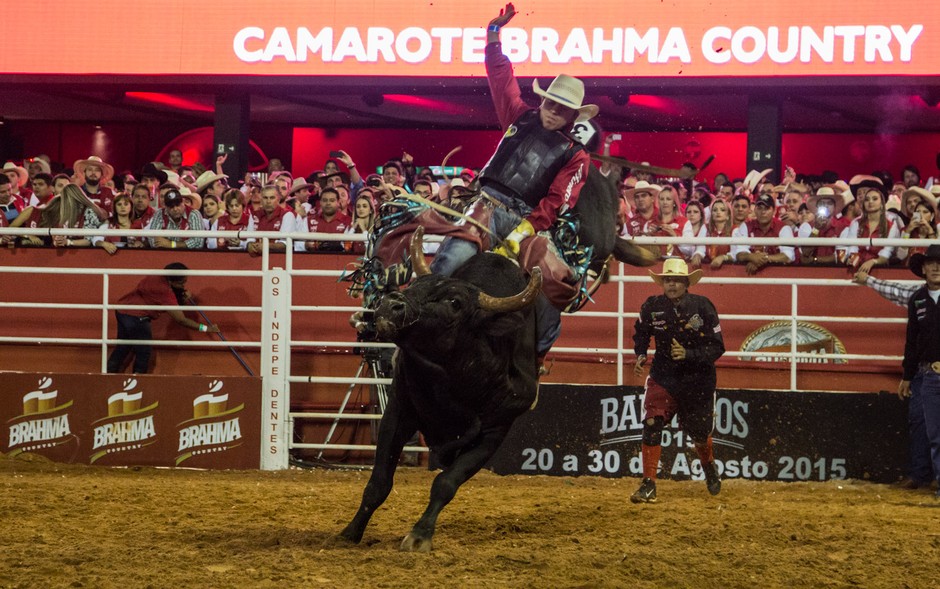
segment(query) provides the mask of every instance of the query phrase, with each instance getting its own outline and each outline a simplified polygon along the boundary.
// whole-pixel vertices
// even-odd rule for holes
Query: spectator
[[[116,304],[123,305],[155,305],[174,306],[181,305],[192,298],[186,288],[187,276],[160,276],[149,276],[140,281],[134,290],[121,297]],[[117,324],[117,338],[121,340],[152,340],[151,320],[159,317],[164,311],[154,310],[131,309],[114,312]],[[119,344],[112,352],[107,361],[107,373],[117,373],[122,372],[129,353],[134,352],[133,373],[143,374],[148,372],[152,347],[148,344]],[[212,333],[219,333],[218,326],[198,323],[186,317],[182,310],[174,309],[165,311],[180,325],[196,331]],[[176,262],[165,266],[165,270],[189,270],[183,263]]]
[[[291,233],[297,229],[296,217],[291,211],[280,205],[278,198],[278,192],[275,186],[269,185],[263,188],[261,192],[261,210],[253,214],[256,231]],[[256,256],[263,254],[263,242],[259,239],[252,239],[247,245],[247,250],[250,255]],[[282,252],[287,250],[287,238],[269,241],[269,251]]]
[[[209,230],[214,231],[251,231],[255,230],[254,217],[245,210],[245,196],[239,189],[229,189],[223,196],[225,204],[225,214],[218,217],[210,225]],[[207,248],[225,250],[229,249],[236,250],[244,250],[247,246],[247,240],[235,238],[211,238],[207,240]]]
[[[88,197],[95,204],[108,215],[110,216],[114,194],[112,190],[106,185],[112,180],[114,173],[113,167],[105,162],[99,156],[91,156],[86,159],[74,161],[73,168],[77,183]]]
[[[46,207],[30,207],[25,209],[11,225],[50,228],[86,228],[93,229],[99,227],[104,213],[88,197],[81,188],[74,184],[70,184],[63,191],[61,196],[53,199]],[[50,240],[36,236],[23,236],[24,245],[41,245],[50,243],[56,247],[86,247],[92,244],[88,238],[77,236],[66,236],[56,235]]]
[[[155,213],[155,209],[151,205],[151,192],[149,187],[144,183],[138,183],[132,190],[130,195],[132,204],[131,219],[133,229],[146,229],[149,225]],[[145,242],[139,241],[140,245],[143,246]],[[131,242],[132,247],[136,247],[135,243]],[[139,238],[132,238],[136,240]]]
[[[665,185],[656,197],[659,205],[659,215],[651,227],[653,236],[667,236],[674,237],[683,235],[686,218],[679,213],[679,207],[675,190],[671,185]],[[662,257],[672,257],[676,247],[674,243],[658,246]]]
[[[918,198],[905,199],[905,203],[909,200],[917,202],[911,214],[911,220],[902,230],[901,237],[906,239],[910,238],[919,239],[937,239],[936,214],[936,200],[930,192],[918,186],[914,186],[908,189],[905,194],[912,193],[916,194]],[[923,254],[927,248],[922,246],[911,248],[904,248],[908,250],[903,256],[899,253],[898,257],[910,261],[912,254]]]
[[[30,182],[34,179],[37,174],[47,174],[51,176],[51,167],[49,163],[43,159],[36,157],[24,161],[24,165],[27,169]]]
[[[433,200],[433,192],[432,183],[427,180],[420,179],[415,181],[414,192],[415,195],[428,200]]]
[[[319,212],[310,214],[298,230],[310,233],[317,233],[340,234],[345,233],[351,224],[351,220],[345,213],[340,210],[339,195],[337,189],[328,187],[321,190]],[[344,247],[342,241],[310,241],[302,242],[298,241],[296,251],[343,251]]]
[[[735,189],[734,185],[729,182],[725,182],[718,187],[716,197],[720,199],[724,200],[730,203],[734,197]]]
[[[789,226],[784,225],[776,216],[776,204],[773,197],[768,194],[760,194],[755,203],[755,218],[735,228],[733,237],[772,237],[789,238],[793,237],[793,233]],[[769,264],[791,264],[795,259],[794,246],[758,246],[736,245],[731,247],[731,253],[735,258],[737,262],[746,264],[746,270],[748,274],[754,275]]]
[[[729,178],[726,173],[722,172],[718,172],[715,176],[713,181],[714,193],[721,198],[730,199],[730,194],[726,197],[720,194],[721,192],[721,188],[728,184],[731,186],[731,195],[733,195],[734,190],[734,186],[729,182]]]
[[[281,172],[287,170],[283,164],[281,159],[276,158],[269,159],[267,171],[269,176],[276,172]]]
[[[208,194],[213,194],[219,199],[228,187],[227,182],[228,176],[207,170],[198,176],[195,183],[196,192],[198,192],[200,197],[204,197]]]
[[[909,164],[904,167],[902,174],[903,183],[908,188],[921,185],[921,176],[918,168],[914,164]]]
[[[217,223],[218,219],[225,215],[225,209],[221,202],[221,199],[213,194],[207,194],[202,203],[202,215],[204,228],[208,230]]]
[[[65,174],[58,174],[53,177],[53,193],[57,196],[61,195],[62,191],[66,185],[70,184],[71,180],[69,176]]]
[[[171,189],[164,194],[164,207],[156,210],[147,229],[152,231],[167,230],[194,231],[203,230],[202,218],[198,211],[192,210],[187,212],[181,192],[176,189]],[[204,245],[204,238],[198,237],[185,238],[181,236],[169,237],[148,237],[149,247],[160,248],[201,249]]]
[[[733,229],[730,204],[726,201],[719,198],[711,204],[711,212],[707,227],[707,237],[731,237]],[[730,253],[730,245],[709,245],[706,249],[706,257],[704,261],[709,262],[712,269],[718,269],[726,263],[734,263],[735,259]]]
[[[304,217],[310,211],[311,207],[310,201],[311,193],[311,186],[305,178],[301,177],[294,179],[288,193],[288,198],[295,198],[300,203],[304,210]]]
[[[752,213],[752,204],[750,198],[743,194],[736,194],[731,201],[732,219],[732,231],[745,223],[749,220],[753,218]]]
[[[900,238],[900,229],[897,223],[889,219],[886,213],[884,188],[880,181],[866,179],[853,186],[862,204],[862,215],[851,222],[845,234],[849,238],[858,238],[873,239],[883,237]],[[846,249],[846,262],[850,267],[870,273],[874,266],[888,265],[895,248],[891,246],[880,247],[866,246],[851,246]]]
[[[634,203],[634,213],[627,221],[622,235],[633,237],[649,235],[656,231],[652,228],[656,223],[658,212],[656,206],[657,198],[661,188],[644,180],[638,180],[632,191],[632,195]]]
[[[92,237],[90,241],[92,246],[100,247],[113,256],[119,248],[128,247],[138,247],[143,244],[138,240],[130,242],[128,236],[115,235],[110,230],[127,230],[132,229],[132,222],[131,215],[133,206],[131,197],[121,192],[112,200],[113,210],[111,216],[99,227],[104,233]]]
[[[355,204],[354,210],[355,216],[352,222],[346,230],[346,234],[368,234],[372,229],[376,218],[375,205],[370,191],[365,189],[360,192]],[[365,254],[365,242],[357,241],[349,243],[348,248],[352,253],[361,254]]]
[[[22,212],[26,207],[26,203],[18,197],[14,196],[14,185],[6,174],[0,174],[0,213],[5,219],[7,223],[12,223]]]
[[[24,206],[28,203],[31,192],[28,187],[29,175],[27,170],[11,161],[7,161],[3,166],[3,172],[7,177],[11,185],[11,193],[13,197],[22,200]]]
[[[160,205],[156,199],[159,187],[163,184],[167,182],[168,178],[166,172],[156,167],[157,166],[152,161],[142,168],[139,175],[140,179],[139,185],[147,187],[151,197],[151,206]]]
[[[818,189],[815,195],[809,199],[807,205],[812,215],[812,222],[803,223],[800,228],[800,237],[838,238],[846,228],[846,224],[836,217],[836,212],[844,208],[842,196],[836,194],[832,188],[825,186]],[[801,263],[805,265],[834,264],[837,260],[835,244],[831,246],[809,246],[801,248]]]
[[[696,200],[692,200],[687,203],[685,212],[686,222],[681,233],[683,237],[706,237],[708,229],[705,219],[705,208],[702,203]],[[706,246],[703,244],[680,244],[679,249],[683,256],[688,262],[690,267],[694,269],[700,268],[706,256]]]
[[[183,163],[183,155],[181,150],[175,148],[170,150],[168,154],[168,161],[167,159],[168,168],[178,174],[182,174],[181,170]]]
[[[363,186],[363,179],[358,170],[356,165],[348,153],[343,150],[337,150],[337,159],[348,169],[347,180],[343,183],[348,186],[351,194],[358,194],[359,189]],[[338,168],[332,173],[341,171]]]
[[[383,182],[391,186],[405,187],[405,177],[402,164],[395,160],[389,160],[383,165],[382,172]]]
[[[284,205],[289,197],[289,195],[293,181],[291,176],[285,172],[280,174],[279,174],[270,181],[276,189],[278,196],[279,204]]]
[[[904,225],[910,223],[914,211],[917,205],[924,201],[935,202],[933,195],[928,191],[918,186],[907,188],[902,186],[901,191],[896,195],[899,199],[901,204],[898,214]]]

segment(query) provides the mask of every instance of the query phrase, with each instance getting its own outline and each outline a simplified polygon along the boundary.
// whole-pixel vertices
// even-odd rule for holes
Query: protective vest
[[[482,186],[493,185],[502,192],[520,199],[532,208],[536,207],[541,199],[547,194],[556,176],[582,146],[561,132],[546,130],[542,125],[537,110],[531,110],[520,116],[507,130],[494,153],[480,174]]]

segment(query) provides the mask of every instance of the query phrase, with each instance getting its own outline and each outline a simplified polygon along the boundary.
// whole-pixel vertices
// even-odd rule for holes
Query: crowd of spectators
[[[349,153],[335,150],[323,166],[304,177],[294,177],[274,158],[265,173],[251,173],[235,182],[221,171],[226,157],[218,157],[214,171],[199,164],[184,166],[180,150],[172,150],[166,163],[150,162],[137,171],[116,174],[113,167],[95,155],[75,162],[70,169],[54,172],[46,155],[4,164],[0,180],[0,226],[101,229],[96,236],[3,236],[3,242],[10,246],[98,247],[113,255],[123,248],[205,249],[244,251],[257,256],[263,248],[258,241],[244,238],[163,237],[141,238],[115,235],[114,229],[263,231],[352,235],[368,233],[380,219],[380,205],[406,192],[460,210],[477,173],[468,167],[453,178],[437,178],[430,167],[416,167],[409,153],[387,161],[376,172],[363,177]],[[622,236],[747,237],[816,237],[833,239],[833,245],[807,247],[685,244],[650,246],[660,257],[683,257],[692,268],[706,267],[715,270],[729,264],[741,264],[752,275],[771,265],[842,265],[868,273],[876,266],[905,264],[920,248],[842,246],[838,238],[936,238],[939,185],[924,184],[916,167],[907,165],[898,181],[885,171],[843,179],[833,172],[801,176],[788,167],[781,182],[770,181],[771,169],[734,180],[719,172],[711,185],[688,178],[658,178],[641,168],[632,171],[606,165],[599,171],[616,179],[620,195],[619,230]],[[294,240],[294,251],[364,253],[362,240]],[[271,243],[272,251],[284,251],[287,238]],[[683,167],[695,172],[693,163]]]

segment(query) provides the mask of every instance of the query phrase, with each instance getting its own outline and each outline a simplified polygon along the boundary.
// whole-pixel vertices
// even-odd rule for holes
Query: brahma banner
[[[38,34],[0,34],[0,74],[98,74],[465,77],[481,76],[487,25],[504,4],[500,2],[400,0],[394,3],[291,0],[239,2],[211,0],[99,0],[92,9],[87,3],[68,0],[50,5],[15,1],[3,9],[7,31],[34,31]],[[517,3],[518,14],[502,32],[503,48],[521,76],[553,76],[560,71],[583,77],[710,77],[935,75],[940,58],[940,13],[921,0],[897,0],[889,6],[872,0],[794,1],[770,3],[702,0],[599,0],[588,3],[531,0]]]

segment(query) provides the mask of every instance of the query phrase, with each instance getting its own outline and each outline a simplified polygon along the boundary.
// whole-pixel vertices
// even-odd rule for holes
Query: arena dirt
[[[369,473],[325,470],[270,472],[216,472],[100,468],[51,464],[41,459],[0,459],[0,587],[88,587],[92,588],[181,587],[670,587],[711,588],[752,587],[937,587],[940,546],[940,503],[930,493],[855,481],[791,484],[726,481],[719,497],[708,496],[702,482],[661,482],[659,504],[636,506],[627,501],[638,479],[500,477],[485,471],[465,485],[441,517],[432,554],[399,553],[397,545],[424,508],[433,474],[418,468],[400,468],[391,498],[375,516],[360,546],[335,545],[329,541],[349,521]]]

